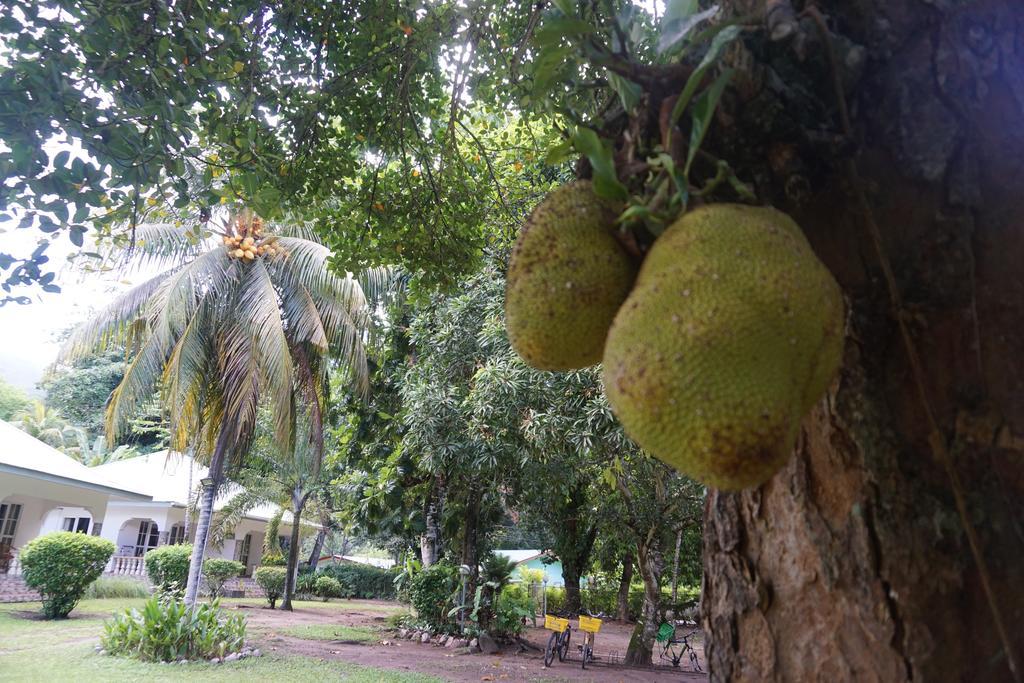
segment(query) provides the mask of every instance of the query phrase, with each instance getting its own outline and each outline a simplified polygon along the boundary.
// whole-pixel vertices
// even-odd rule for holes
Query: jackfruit
[[[507,274],[505,308],[507,330],[512,346],[528,365],[542,370],[567,370],[585,367],[600,361],[608,328],[617,310],[628,294],[636,276],[636,265],[613,236],[615,219],[622,208],[597,196],[589,181],[576,181],[552,191],[534,210],[526,222],[513,249]]]
[[[701,207],[679,218],[653,245],[641,268],[635,286],[610,328],[604,355],[603,379],[608,400],[627,433],[645,450],[688,476],[722,489],[735,490],[763,484],[788,460],[803,417],[826,390],[841,363],[844,321],[843,299],[839,286],[814,253],[800,229],[787,215],[770,208],[720,204]]]

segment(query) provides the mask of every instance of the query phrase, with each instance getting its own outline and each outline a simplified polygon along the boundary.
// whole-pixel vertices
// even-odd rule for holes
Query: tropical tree
[[[139,452],[136,447],[122,444],[111,449],[107,440],[103,435],[90,439],[90,435],[83,428],[76,433],[77,446],[65,448],[65,453],[88,467],[93,467],[138,456]]]
[[[163,223],[139,228],[136,247],[124,256],[122,265],[153,260],[167,265],[167,270],[120,296],[94,318],[76,330],[63,347],[62,358],[69,360],[121,343],[134,352],[120,384],[111,395],[106,422],[108,438],[115,439],[158,385],[161,389],[161,402],[169,421],[171,449],[182,451],[189,449],[209,463],[209,475],[204,480],[186,595],[188,605],[195,605],[214,501],[227,464],[242,463],[250,450],[260,405],[271,411],[274,441],[288,451],[296,438],[296,402],[307,406],[314,436],[320,431],[327,389],[327,356],[338,354],[361,391],[366,391],[366,362],[363,344],[368,327],[364,293],[354,278],[334,275],[329,265],[330,251],[298,226],[281,226],[265,232],[261,220],[245,210],[216,225],[198,222],[186,229]]]
[[[12,385],[2,378],[0,378],[0,420],[10,420],[14,414],[27,408],[31,402],[28,396],[20,389]]]
[[[248,457],[238,470],[230,474],[231,481],[241,486],[241,491],[217,513],[211,537],[218,544],[253,506],[263,503],[277,504],[281,509],[290,511],[292,517],[290,542],[288,546],[287,573],[281,609],[290,610],[299,565],[300,539],[302,515],[310,502],[325,504],[330,500],[327,487],[334,475],[323,467],[324,450],[311,431],[308,416],[302,415],[298,422],[291,452],[281,452],[274,438],[267,411],[261,411],[256,438]],[[324,517],[322,505],[316,505],[318,520]]]
[[[36,400],[27,407],[20,409],[11,416],[11,422],[30,435],[59,450],[65,451],[78,443],[80,430],[69,423],[57,409],[48,408],[42,401]]]

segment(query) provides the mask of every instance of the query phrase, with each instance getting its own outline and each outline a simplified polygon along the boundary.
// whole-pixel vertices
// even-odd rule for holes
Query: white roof
[[[542,550],[538,549],[513,549],[511,550],[499,549],[493,551],[495,554],[505,556],[516,564],[533,559],[544,554]]]
[[[182,507],[188,504],[190,495],[189,482],[189,468],[192,467],[191,483],[193,491],[208,473],[208,468],[185,454],[166,450],[104,464],[94,468],[126,488],[138,491],[152,497],[153,501]],[[245,518],[267,521],[277,513],[278,505],[262,504],[249,509]],[[222,486],[214,506],[215,510],[221,510],[239,491],[238,486]],[[285,511],[281,522],[291,524],[291,514]]]
[[[137,487],[123,485],[96,468],[89,468],[54,448],[7,422],[0,420],[0,469],[37,478],[49,479],[70,485],[78,484],[88,488],[104,491],[116,497],[135,499],[147,499],[148,495],[138,491]]]

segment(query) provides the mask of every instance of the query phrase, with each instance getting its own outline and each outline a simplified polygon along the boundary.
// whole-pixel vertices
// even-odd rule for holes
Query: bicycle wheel
[[[694,671],[702,673],[698,658],[695,652],[691,648],[689,654],[690,661],[693,667]]]
[[[582,657],[582,668],[585,669],[587,668],[587,664],[593,661],[593,653],[592,646],[588,643],[583,644]]]
[[[563,633],[561,642],[560,642],[558,651],[559,661],[564,662],[566,659],[568,654],[571,635],[571,629],[567,628]]]
[[[554,659],[555,654],[558,649],[558,642],[560,634],[553,632],[548,641],[544,657],[544,666],[549,668]]]

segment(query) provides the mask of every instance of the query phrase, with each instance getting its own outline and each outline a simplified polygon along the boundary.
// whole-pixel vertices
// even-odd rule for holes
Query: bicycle
[[[660,659],[671,661],[674,667],[678,667],[684,655],[688,654],[691,665],[696,672],[702,672],[696,652],[689,641],[697,632],[696,628],[680,637],[676,637],[677,625],[666,622],[661,624],[656,636],[656,641],[661,647]]]
[[[547,643],[544,658],[544,667],[550,667],[556,654],[559,660],[564,662],[567,656],[571,637],[571,629],[568,619],[558,617],[551,615],[545,615],[545,621],[544,628],[553,631]]]
[[[583,644],[581,648],[582,669],[586,670],[588,664],[594,661],[593,647],[596,636],[600,629],[602,623],[601,619],[584,615],[579,615],[579,630],[583,631]]]

